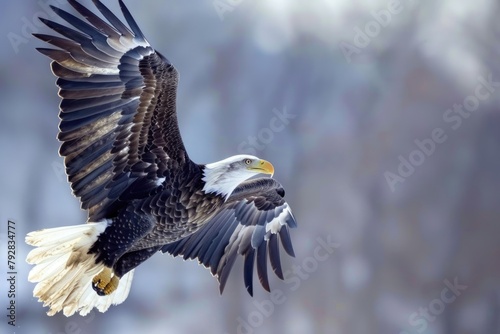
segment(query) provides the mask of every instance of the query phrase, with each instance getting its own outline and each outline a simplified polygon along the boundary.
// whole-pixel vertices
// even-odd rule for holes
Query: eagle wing
[[[81,19],[59,8],[53,7],[54,12],[74,28],[41,18],[42,22],[65,38],[42,34],[34,36],[60,49],[42,48],[37,49],[52,59],[52,71],[58,77],[57,82],[62,100],[60,106],[60,120],[58,139],[62,141],[60,153],[64,158],[66,170],[73,192],[81,201],[81,207],[89,211],[89,221],[98,221],[110,213],[122,198],[142,198],[162,182],[166,169],[190,161],[184,147],[178,128],[175,103],[178,80],[178,73],[172,64],[150,46],[122,1],[118,1],[129,28],[98,0],[93,1],[108,23],[74,0],[68,1],[86,20]]]
[[[246,181],[239,185],[226,202],[218,214],[204,224],[198,231],[179,241],[164,246],[161,251],[177,256],[181,256],[185,259],[198,259],[199,263],[210,269],[212,274],[218,278],[221,293],[223,292],[226,282],[237,255],[244,255],[244,283],[249,294],[253,296],[253,273],[255,264],[261,285],[268,291],[270,290],[267,272],[267,262],[268,258],[275,273],[280,279],[284,278],[281,266],[278,239],[280,239],[285,252],[294,257],[294,253],[288,229],[298,226],[287,202],[284,199],[284,190],[278,182],[270,178],[262,178]]]

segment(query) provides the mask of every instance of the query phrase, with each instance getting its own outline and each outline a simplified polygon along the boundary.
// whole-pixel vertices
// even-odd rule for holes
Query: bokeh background
[[[34,285],[26,281],[30,267],[23,261],[30,248],[23,241],[27,232],[41,228],[84,223],[86,217],[67,184],[58,151],[58,99],[48,60],[33,49],[44,44],[27,35],[33,31],[49,32],[35,20],[35,16],[53,17],[47,8],[48,2],[72,10],[63,0],[27,0],[3,2],[0,24],[0,98],[2,118],[0,125],[0,195],[2,288],[0,292],[2,333],[349,333],[455,333],[500,333],[500,127],[499,3],[491,0],[461,1],[411,1],[281,0],[127,1],[127,5],[152,45],[173,62],[181,74],[178,101],[180,128],[192,160],[209,163],[254,148],[256,154],[273,162],[300,226],[291,232],[297,258],[282,257],[288,280],[283,282],[271,274],[271,287],[279,292],[277,302],[259,286],[251,299],[243,287],[241,260],[236,263],[224,294],[219,297],[217,281],[199,264],[158,254],[138,268],[129,297],[123,304],[85,317],[45,316],[46,309],[31,296]],[[15,221],[17,236],[17,327],[7,326],[6,237],[8,219]],[[292,115],[279,129],[269,130],[274,117],[285,112]],[[115,12],[120,13],[115,1],[104,1]],[[331,248],[317,248],[326,242]]]

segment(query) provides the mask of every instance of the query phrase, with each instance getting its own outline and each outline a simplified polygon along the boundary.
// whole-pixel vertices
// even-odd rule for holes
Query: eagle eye
[[[252,161],[253,160],[246,158],[248,159],[244,159],[244,163],[247,165],[250,165]]]

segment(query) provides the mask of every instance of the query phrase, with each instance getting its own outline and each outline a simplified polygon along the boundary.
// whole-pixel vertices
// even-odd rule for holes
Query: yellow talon
[[[116,276],[112,276],[110,282],[105,286],[104,291],[105,295],[108,295],[112,293],[117,289],[119,282],[119,278]]]
[[[94,287],[101,289],[104,289],[106,285],[110,282],[112,273],[111,268],[105,267],[100,273],[93,278],[93,283]]]
[[[115,275],[113,273],[111,268],[105,267],[100,273],[93,278],[92,283],[93,288],[97,293],[98,295],[103,296],[108,295],[112,293],[117,289],[119,282],[119,278]]]

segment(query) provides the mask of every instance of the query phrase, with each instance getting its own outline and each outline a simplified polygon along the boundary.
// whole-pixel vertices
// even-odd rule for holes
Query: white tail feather
[[[38,282],[32,294],[51,309],[46,313],[51,316],[62,310],[65,316],[70,316],[78,311],[80,315],[86,315],[95,307],[101,312],[105,312],[110,306],[122,303],[128,295],[133,277],[133,269],[121,278],[117,290],[107,296],[100,296],[92,289],[92,278],[100,272],[104,267],[103,263],[95,264],[95,254],[88,254],[89,249],[97,239],[98,235],[104,231],[108,224],[104,222],[92,223],[54,228],[31,232],[26,236],[26,241],[29,245],[36,246],[27,256],[27,262],[36,266],[29,273],[28,281],[33,282]]]

